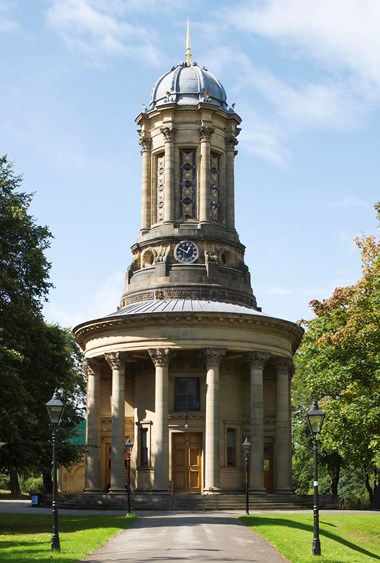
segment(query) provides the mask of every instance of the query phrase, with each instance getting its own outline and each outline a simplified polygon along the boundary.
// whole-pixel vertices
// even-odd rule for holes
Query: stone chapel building
[[[85,494],[126,494],[126,480],[124,443],[129,436],[133,443],[131,462],[131,487],[133,491],[168,493],[194,492],[203,494],[243,491],[245,484],[245,464],[241,445],[247,435],[251,442],[250,487],[253,492],[291,491],[290,383],[293,371],[292,357],[300,342],[303,331],[294,323],[268,316],[258,307],[251,287],[249,270],[244,261],[244,247],[235,228],[235,199],[234,168],[241,118],[228,104],[224,87],[212,73],[192,61],[188,42],[186,61],[171,68],[154,84],[148,108],[137,116],[142,158],[142,204],[141,229],[132,248],[132,260],[125,277],[125,289],[116,312],[78,325],[73,331],[84,352],[87,381],[87,453],[84,489]]]

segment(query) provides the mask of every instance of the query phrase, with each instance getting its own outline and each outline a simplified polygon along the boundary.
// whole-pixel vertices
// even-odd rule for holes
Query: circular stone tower
[[[132,260],[126,275],[125,289],[117,311],[102,318],[85,322],[73,329],[85,355],[85,367],[88,379],[86,493],[125,494],[124,442],[129,436],[134,444],[131,461],[133,490],[154,493],[211,493],[243,490],[245,468],[241,445],[246,435],[252,442],[250,488],[256,492],[291,490],[290,381],[293,369],[292,357],[302,337],[302,329],[290,322],[265,315],[257,305],[244,259],[244,248],[235,229],[234,162],[241,118],[228,106],[224,87],[207,69],[192,62],[188,45],[186,61],[170,69],[154,84],[148,109],[137,116],[142,158],[142,205],[141,230],[132,249]]]

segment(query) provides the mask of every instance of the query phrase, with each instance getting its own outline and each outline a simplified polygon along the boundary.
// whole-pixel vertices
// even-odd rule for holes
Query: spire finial
[[[189,66],[191,65],[191,49],[190,30],[190,26],[189,19],[187,19],[187,32],[186,51],[186,65]]]

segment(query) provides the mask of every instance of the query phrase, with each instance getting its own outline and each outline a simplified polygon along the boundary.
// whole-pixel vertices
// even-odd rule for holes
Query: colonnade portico
[[[277,415],[273,440],[275,447],[275,490],[287,491],[291,490],[291,475],[290,468],[291,444],[287,425],[290,417],[289,388],[289,377],[292,372],[292,361],[290,357],[274,358],[269,352],[257,350],[249,353],[241,353],[240,358],[242,368],[249,365],[249,427],[245,426],[242,415],[241,424],[241,436],[248,436],[252,444],[250,470],[250,489],[255,492],[265,492],[264,481],[264,434],[265,418],[263,393],[264,385],[264,368],[270,363],[276,369],[276,385]],[[220,480],[220,470],[223,465],[223,454],[220,450],[221,439],[220,392],[220,379],[223,368],[223,361],[228,353],[227,349],[209,347],[194,351],[194,355],[201,358],[205,369],[206,391],[204,399],[205,408],[203,434],[203,459],[202,492],[213,493],[222,491]],[[168,389],[171,357],[181,351],[165,348],[149,348],[147,352],[154,367],[154,417],[152,425],[151,460],[154,477],[151,491],[166,492],[171,491],[169,427],[170,406]],[[112,375],[111,412],[112,425],[111,446],[111,476],[109,486],[109,494],[125,494],[125,462],[124,445],[126,437],[124,418],[126,361],[127,355],[122,352],[108,352],[103,355],[103,365],[110,366]],[[100,379],[102,359],[98,357],[85,360],[88,386],[87,441],[88,448],[85,493],[103,493],[105,488],[101,478],[102,454],[100,439]],[[237,456],[241,470],[241,483],[244,479],[243,457]],[[133,470],[138,470],[138,454],[133,456]],[[135,419],[135,428],[141,421]],[[133,441],[138,443],[137,434]]]

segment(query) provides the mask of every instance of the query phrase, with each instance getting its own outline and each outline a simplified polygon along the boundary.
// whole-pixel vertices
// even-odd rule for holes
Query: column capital
[[[210,142],[211,140],[212,134],[214,133],[215,129],[211,127],[202,126],[200,129],[200,141],[203,142]]]
[[[259,351],[252,351],[254,352],[247,353],[245,357],[246,361],[249,363],[251,368],[259,369],[263,369],[266,364],[270,358],[271,354],[269,352]]]
[[[148,351],[153,363],[156,367],[168,367],[170,362],[171,351],[170,349],[156,348],[150,348]]]
[[[173,125],[173,127],[162,127],[160,130],[163,135],[165,143],[166,142],[174,142],[175,138],[176,129]]]
[[[275,363],[277,373],[282,372],[286,372],[289,376],[293,375],[293,374],[295,370],[293,359],[290,357],[280,357],[274,360],[274,365]]]
[[[235,147],[239,142],[234,135],[231,135],[225,138],[225,146],[227,151],[231,151],[235,152]]]
[[[150,151],[152,144],[152,140],[150,136],[140,130],[138,133],[139,133],[140,137],[139,143],[141,147],[141,152],[146,152]]]
[[[108,353],[104,354],[105,359],[111,368],[112,369],[121,370],[125,365],[124,354],[121,352],[112,352]]]
[[[94,376],[95,374],[100,372],[101,366],[101,360],[98,358],[85,358],[82,363],[83,371],[86,379],[87,381],[89,376]]]
[[[220,366],[220,364],[222,360],[226,353],[226,349],[218,348],[207,348],[202,351],[202,354],[205,360],[206,366],[207,368],[216,367]]]

